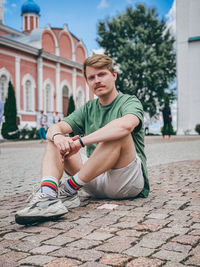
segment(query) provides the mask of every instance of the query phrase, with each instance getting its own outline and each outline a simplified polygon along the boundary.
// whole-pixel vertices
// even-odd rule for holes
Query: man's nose
[[[96,75],[94,79],[95,84],[96,83],[99,83],[100,82],[100,78]]]

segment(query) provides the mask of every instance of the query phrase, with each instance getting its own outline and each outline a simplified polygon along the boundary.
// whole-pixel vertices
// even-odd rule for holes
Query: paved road
[[[167,267],[200,266],[200,137],[174,137],[170,140],[162,141],[160,137],[146,137],[146,152],[148,159],[149,176],[151,185],[151,195],[146,199],[116,201],[89,199],[80,194],[82,202],[81,206],[69,212],[58,221],[46,222],[36,226],[25,227],[14,224],[14,215],[17,209],[22,207],[34,183],[40,181],[40,164],[44,151],[45,145],[41,145],[38,141],[26,142],[6,142],[0,144],[0,177],[1,181],[0,192],[0,266],[43,266],[47,267],[62,266],[101,267],[105,266],[148,267],[156,267],[163,266]],[[115,208],[109,210],[111,206],[103,204],[116,204]]]

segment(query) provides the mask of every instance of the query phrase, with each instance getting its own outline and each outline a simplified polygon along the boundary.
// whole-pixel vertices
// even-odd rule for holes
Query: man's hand
[[[69,157],[78,152],[81,147],[81,145],[79,149],[77,142],[75,143],[79,136],[78,135],[71,138],[72,137],[66,137],[63,135],[56,135],[54,138],[54,143],[60,151],[62,163],[67,158],[65,157]]]

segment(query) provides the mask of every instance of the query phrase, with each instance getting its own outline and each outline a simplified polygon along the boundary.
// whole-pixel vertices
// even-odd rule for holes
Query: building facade
[[[177,75],[178,97],[178,112],[177,116],[178,128],[177,132],[179,135],[188,134],[196,134],[195,129],[196,124],[200,124],[200,0],[176,0],[176,20],[177,42]]]
[[[69,97],[73,96],[77,108],[94,96],[89,91],[82,72],[82,65],[87,56],[86,46],[75,36],[71,33],[66,25],[62,28],[54,28],[48,25],[44,28],[39,28],[40,7],[32,0],[27,0],[23,5],[21,9],[23,33],[4,24],[3,17],[3,13],[2,0],[0,0],[0,99],[5,102],[8,91],[8,84],[11,80],[15,90],[18,116],[20,120],[20,127],[31,126],[36,127],[38,115],[41,109],[48,115],[50,125],[53,121],[53,115],[57,112],[62,117],[66,115],[68,109]]]

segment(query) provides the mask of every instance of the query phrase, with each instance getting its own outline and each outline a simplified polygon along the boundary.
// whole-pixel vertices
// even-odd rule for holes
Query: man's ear
[[[117,77],[117,72],[115,71],[113,71],[113,75],[116,81]]]

